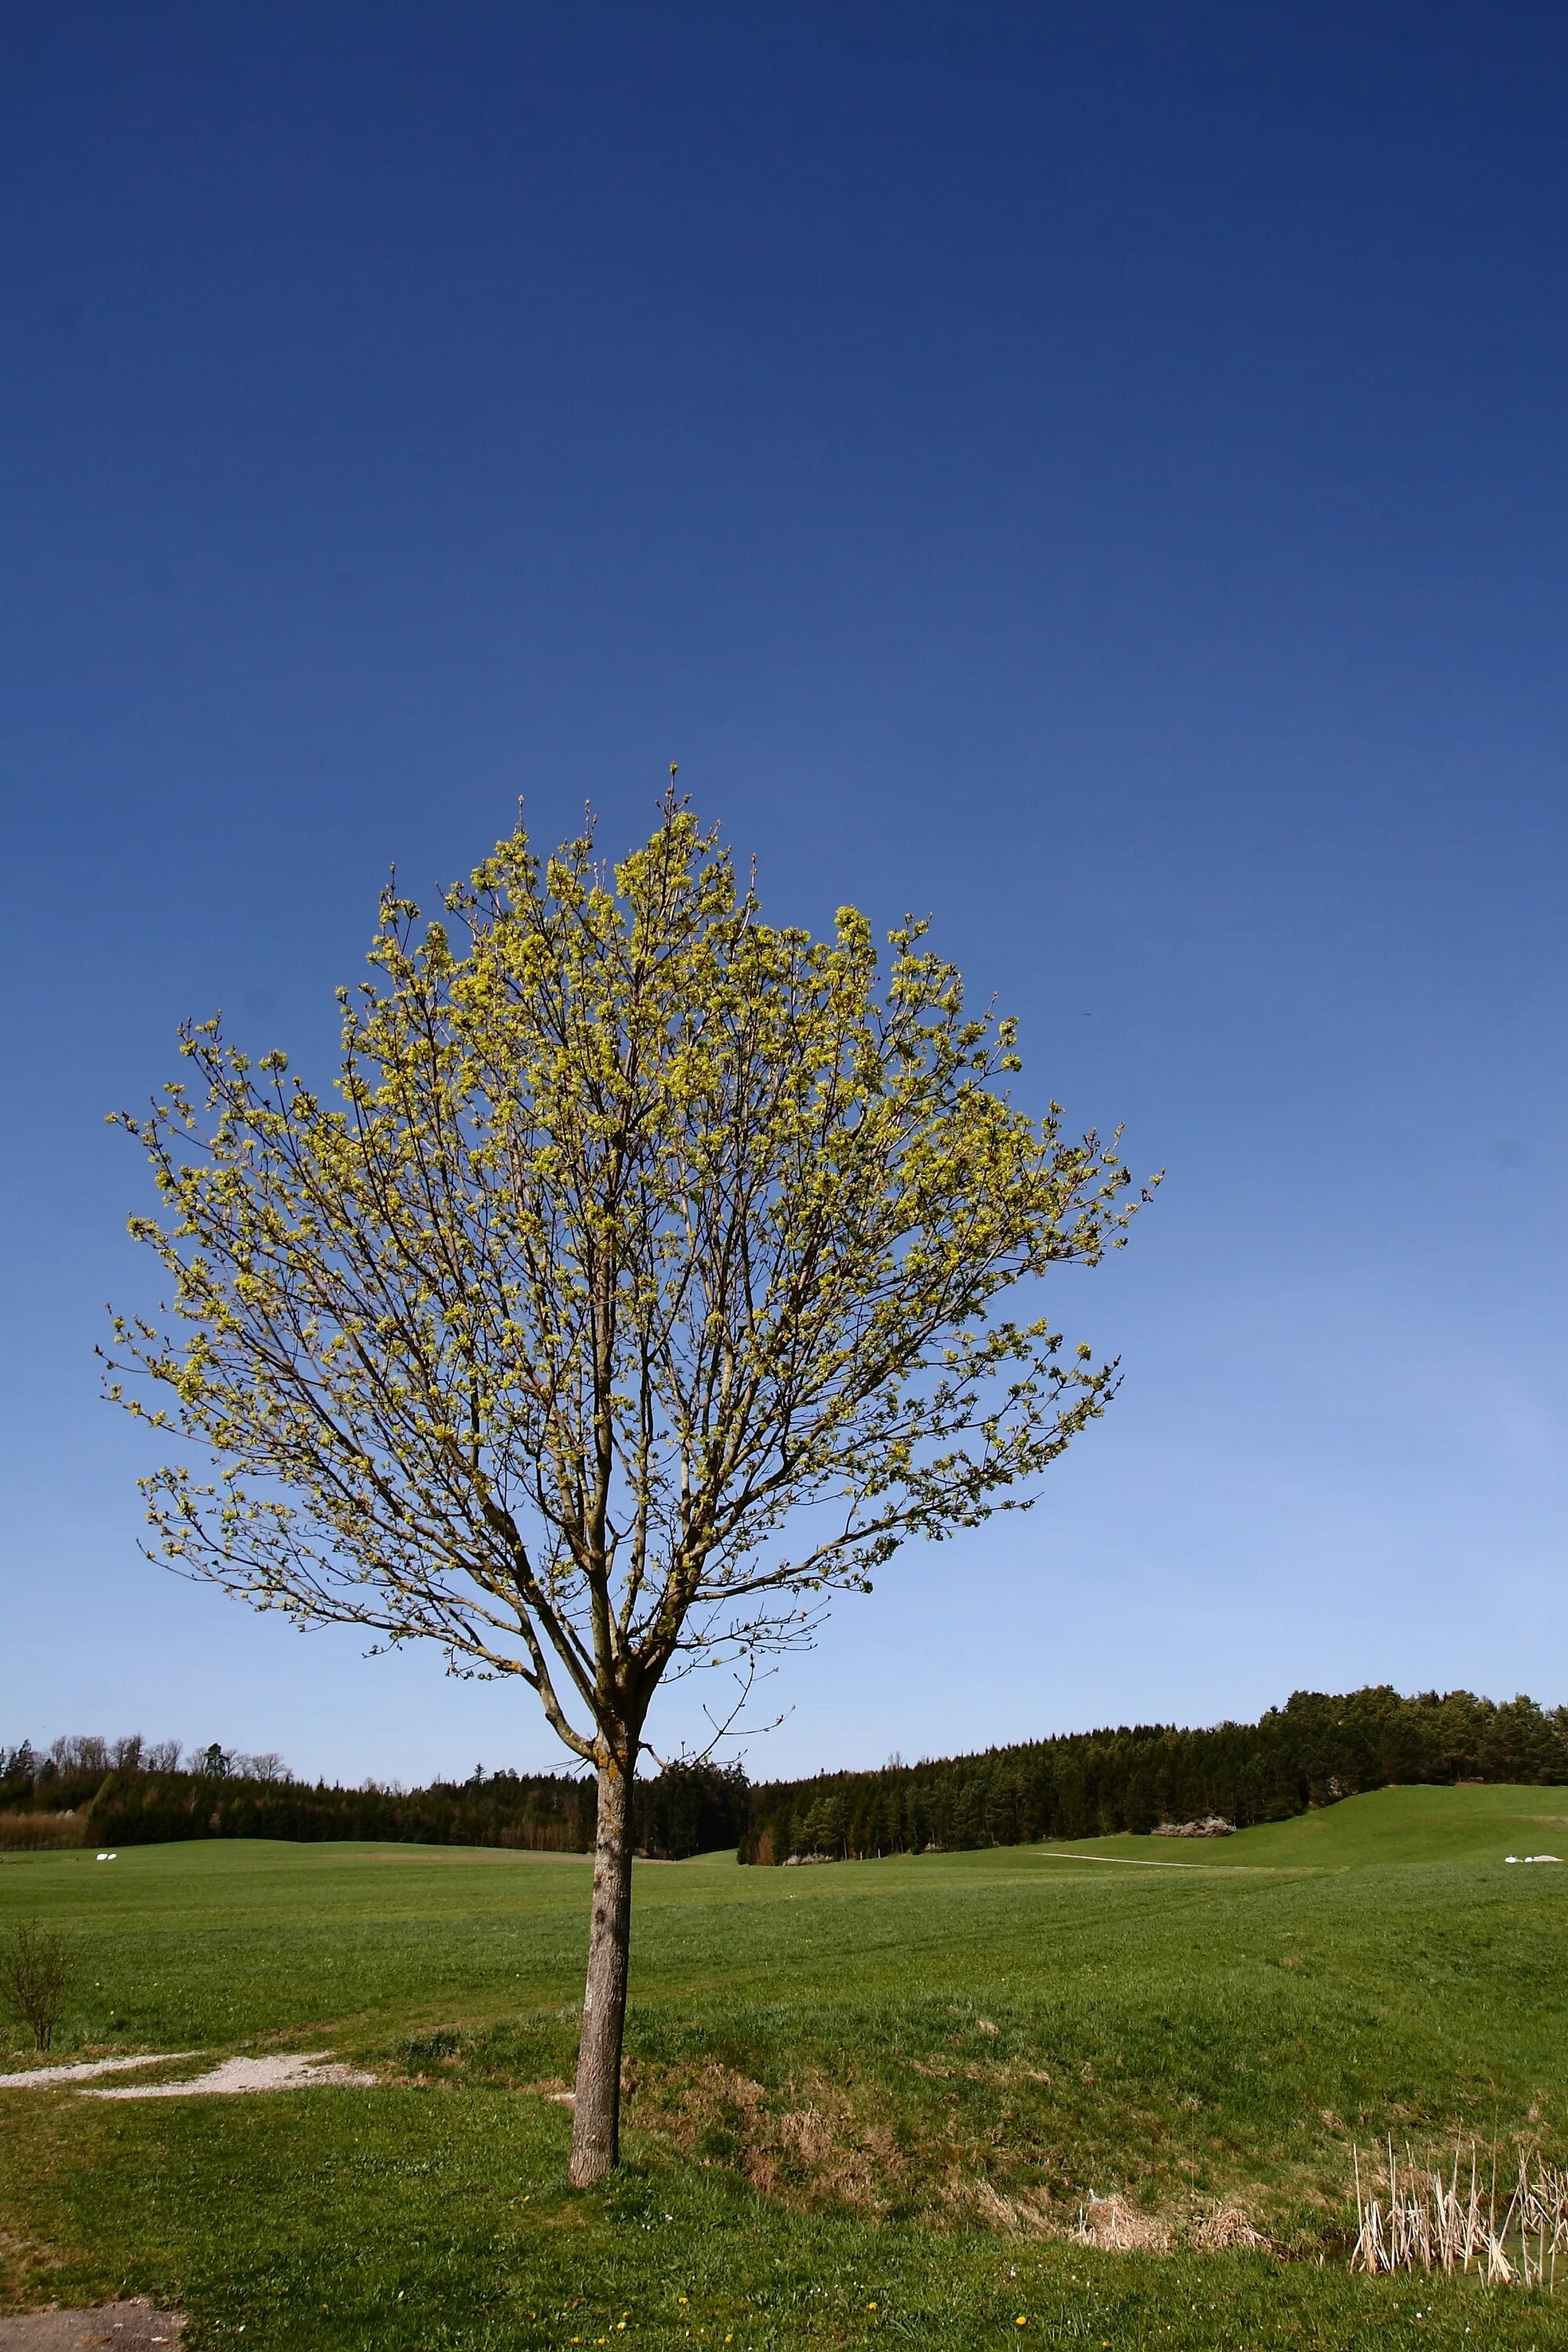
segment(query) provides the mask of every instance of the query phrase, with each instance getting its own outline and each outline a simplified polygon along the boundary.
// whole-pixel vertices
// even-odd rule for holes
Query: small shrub
[[[407,2063],[416,2066],[437,2063],[456,2054],[462,2045],[463,2037],[457,2029],[443,2028],[408,2036],[399,2044],[398,2055]]]
[[[62,2015],[72,1970],[70,1951],[66,1937],[35,1924],[19,1923],[0,1957],[0,1998],[32,2031],[37,2051],[49,2051],[55,2029]]]

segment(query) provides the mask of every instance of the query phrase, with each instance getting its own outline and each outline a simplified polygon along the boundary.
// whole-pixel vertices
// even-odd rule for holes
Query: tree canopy
[[[601,1772],[601,1807],[621,1805],[660,1681],[805,1638],[833,1591],[863,1586],[907,1538],[942,1538],[1028,1500],[1027,1486],[1105,1406],[1118,1374],[1036,1313],[1037,1277],[1117,1247],[1139,1202],[1117,1146],[1013,1106],[1016,1024],[966,1007],[962,979],[911,918],[889,933],[885,968],[866,916],[842,908],[830,940],[767,923],[727,853],[672,796],[650,841],[608,872],[587,833],[542,861],[520,824],[429,921],[389,889],[362,987],[340,992],[342,1052],[334,1098],[270,1053],[254,1063],[211,1020],[182,1033],[194,1074],[123,1122],[148,1150],[165,1213],[132,1221],[173,1281],[165,1318],[118,1318],[110,1392],[197,1449],[144,1482],[157,1554],[265,1608],[441,1643],[455,1672],[520,1676],[568,1749]]]
[[[607,882],[584,836],[542,866],[519,831],[446,903],[465,938],[389,894],[371,957],[383,980],[344,992],[340,1100],[325,1099],[276,1052],[254,1065],[209,1022],[184,1033],[200,1097],[177,1082],[131,1129],[147,1146],[170,1216],[131,1222],[169,1268],[183,1335],[120,1318],[120,1348],[166,1395],[151,1412],[222,1465],[216,1479],[170,1465],[147,1483],[163,1556],[267,1606],[437,1639],[458,1667],[521,1675],[574,1753],[596,1756],[606,1673],[634,1722],[669,1665],[792,1637],[827,1587],[860,1585],[908,1535],[940,1538],[1003,1507],[1103,1407],[1116,1375],[1044,1324],[990,1313],[1020,1277],[1098,1260],[1126,1227],[1129,1174],[1115,1150],[1014,1109],[994,1082],[1017,1066],[1014,1024],[967,1013],[956,970],[922,947],[923,922],[896,929],[884,997],[869,923],[846,908],[830,942],[765,925],[725,856],[680,809]],[[801,1545],[781,1541],[792,1507],[822,1505]]]

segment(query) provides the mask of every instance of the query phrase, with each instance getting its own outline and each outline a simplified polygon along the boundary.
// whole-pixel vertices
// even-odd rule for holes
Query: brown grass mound
[[[734,2169],[763,2193],[798,2209],[838,2203],[870,2215],[921,2213],[930,2221],[985,2228],[1005,2236],[1063,2241],[1110,2252],[1168,2255],[1184,2248],[1201,2252],[1284,2252],[1234,2199],[1203,2204],[1180,2188],[1168,2211],[1152,2210],[1137,2201],[1136,2183],[1083,2200],[1082,2187],[1061,2176],[1026,2132],[1016,2134],[1002,2100],[989,2125],[958,2126],[955,2117],[922,2136],[906,2124],[902,2137],[875,2085],[811,2069],[772,2087],[716,2057],[684,2066],[641,2059],[628,2063],[624,2075],[629,2121],[667,2139],[697,2161]],[[948,2082],[967,2081],[1003,2093],[1026,2082],[1049,2084],[1043,2070],[994,2060],[965,2061],[908,2060],[914,2074]],[[532,2090],[561,2097],[556,2084],[533,2084]]]
[[[1048,2191],[1026,2189],[1005,2193],[984,2177],[971,2179],[956,2179],[945,2185],[942,2201],[966,2221],[976,2221],[1005,2234],[1058,2238],[1063,2234],[1060,2218],[1053,2211]]]
[[[1078,2222],[1070,2234],[1075,2242],[1117,2252],[1170,2252],[1173,2235],[1171,2225],[1159,2217],[1142,2210],[1118,2191],[1100,2199],[1092,2197],[1079,2211]]]
[[[811,2201],[825,2197],[868,2212],[886,2210],[889,2187],[907,2168],[895,2135],[884,2122],[858,2114],[844,2091],[817,2078],[792,2086],[788,2105],[773,2105],[764,2086],[715,2060],[697,2068],[675,2069],[642,2063],[626,2077],[632,2121],[658,2131],[700,2160],[731,2163],[763,2193]]]
[[[1224,2204],[1200,2221],[1191,2233],[1191,2243],[1199,2252],[1272,2251],[1271,2242],[1256,2229],[1243,2210],[1235,2204]]]

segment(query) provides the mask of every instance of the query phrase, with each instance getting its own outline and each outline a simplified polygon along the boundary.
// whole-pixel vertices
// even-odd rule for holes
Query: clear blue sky
[[[173,1072],[175,1022],[222,1006],[241,1040],[323,1060],[390,861],[416,892],[468,868],[526,800],[537,831],[559,838],[591,798],[612,848],[648,830],[667,761],[759,871],[769,913],[820,925],[838,902],[934,911],[942,944],[1024,1021],[1026,1089],[1107,1126],[1169,1181],[1115,1268],[1060,1286],[1058,1314],[1127,1365],[1121,1400],[1045,1483],[1036,1512],[892,1566],[772,1688],[789,1722],[750,1757],[759,1773],[941,1751],[1109,1720],[1204,1720],[1370,1679],[1568,1698],[1562,1544],[1564,475],[1567,26],[1548,5],[138,5],[11,6],[2,23],[0,772],[6,800],[3,1738],[93,1728],[226,1739],[351,1778],[555,1759],[525,1694],[446,1684],[436,1658],[362,1664],[349,1636],[295,1637],[138,1559],[140,1440],[95,1395],[103,1301],[146,1295],[123,1217],[148,1199],[133,1149],[101,1120]]]

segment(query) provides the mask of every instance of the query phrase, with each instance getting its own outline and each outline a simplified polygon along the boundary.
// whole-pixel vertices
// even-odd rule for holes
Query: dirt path
[[[180,2315],[155,2311],[143,2303],[122,2303],[80,2311],[55,2311],[0,2319],[0,2352],[99,2352],[99,2347],[114,2347],[114,2352],[149,2352],[149,2347],[175,2345],[185,2323]]]

